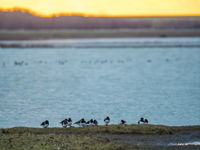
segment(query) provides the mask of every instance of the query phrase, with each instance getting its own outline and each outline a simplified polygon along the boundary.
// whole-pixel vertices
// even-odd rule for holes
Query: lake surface
[[[0,128],[5,128],[17,126],[39,127],[41,122],[47,119],[50,121],[50,127],[60,127],[59,122],[67,117],[71,117],[74,122],[82,118],[89,119],[93,118],[98,120],[100,124],[103,124],[103,119],[109,115],[111,119],[111,123],[116,124],[122,119],[126,120],[128,124],[137,123],[140,117],[147,118],[151,124],[178,125],[200,125],[200,38],[133,38],[121,39],[85,39],[28,41],[0,41],[0,43],[13,44],[19,44],[24,48],[0,48]],[[48,46],[46,49],[43,45]]]

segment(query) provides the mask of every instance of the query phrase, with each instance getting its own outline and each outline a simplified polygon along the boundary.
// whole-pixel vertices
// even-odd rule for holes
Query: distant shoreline
[[[179,29],[181,30],[173,29],[159,29],[161,30],[155,29],[119,29],[115,30],[107,29],[99,29],[97,30],[0,30],[0,40],[33,40],[54,39],[63,39],[84,38],[124,38],[139,37],[137,38],[144,37],[163,37],[161,38],[168,37],[200,37],[200,29]]]
[[[0,48],[181,48],[185,47],[190,48],[199,48],[200,46],[200,37],[183,37],[179,38],[171,37],[162,38],[158,37],[138,37],[140,38],[134,37],[117,37],[111,38],[107,37],[103,37],[101,38],[75,38],[63,39],[59,38],[55,39],[50,38],[52,39],[24,40],[0,40]]]
[[[87,48],[85,49],[92,48],[184,48],[199,48],[200,46],[200,37],[183,37],[179,38],[175,37],[167,37],[165,38],[157,37],[110,37],[88,38],[84,37],[85,38],[68,38],[70,39],[64,38],[54,38],[47,39],[19,40],[0,40],[0,48]],[[24,32],[27,33],[27,31]]]

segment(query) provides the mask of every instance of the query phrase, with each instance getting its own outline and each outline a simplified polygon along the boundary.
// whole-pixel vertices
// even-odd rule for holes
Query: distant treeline
[[[200,29],[200,17],[90,17],[78,16],[72,15],[74,16],[63,16],[46,18],[33,15],[28,12],[17,10],[19,11],[0,11],[0,29],[125,29],[123,28],[130,29]]]

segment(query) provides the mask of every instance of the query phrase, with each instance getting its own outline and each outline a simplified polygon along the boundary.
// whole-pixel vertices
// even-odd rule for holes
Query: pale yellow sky
[[[45,15],[50,15],[60,13],[80,13],[88,15],[119,16],[136,16],[141,15],[139,16],[148,15],[175,15],[200,15],[200,0],[0,0],[0,8],[7,9],[16,7],[21,8],[25,8],[40,14]]]

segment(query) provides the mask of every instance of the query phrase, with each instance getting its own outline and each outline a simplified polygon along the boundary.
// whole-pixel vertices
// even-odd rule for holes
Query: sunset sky
[[[182,15],[200,15],[200,0],[0,0],[0,8],[5,10],[15,8],[24,8],[39,14],[47,16],[49,15],[61,13],[75,14],[79,14],[99,16],[148,16],[177,15],[177,16]]]

